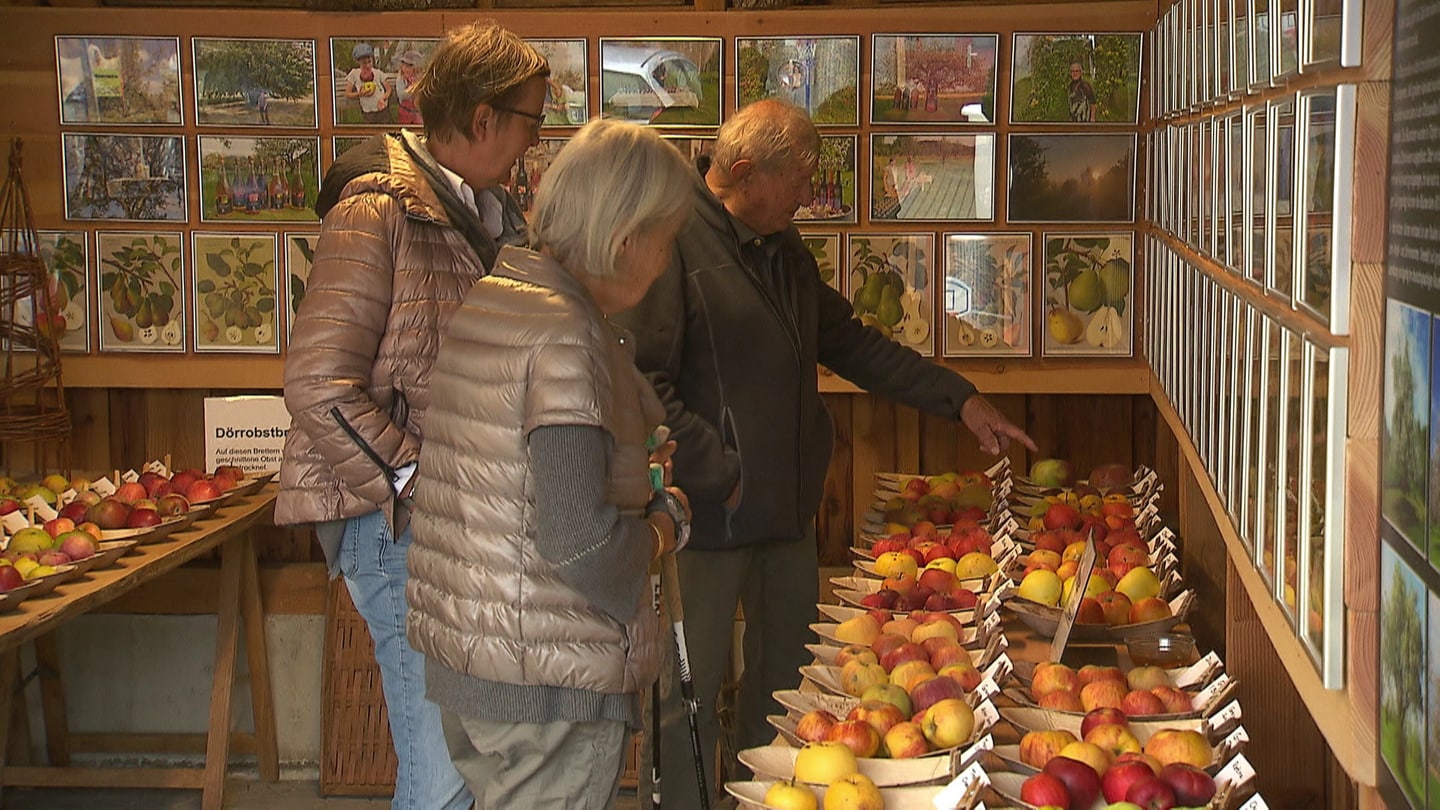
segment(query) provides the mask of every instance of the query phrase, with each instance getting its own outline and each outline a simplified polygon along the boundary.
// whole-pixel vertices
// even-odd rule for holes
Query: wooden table
[[[279,775],[275,720],[255,551],[249,528],[272,515],[277,486],[272,483],[256,493],[239,498],[159,542],[139,545],[111,567],[94,571],[59,586],[50,596],[25,600],[13,611],[0,614],[0,767],[0,790],[5,786],[166,788],[201,789],[203,810],[220,810],[231,742],[231,699],[242,619],[254,722],[254,743],[261,779],[275,782]],[[221,555],[217,638],[203,768],[173,767],[71,767],[63,685],[59,680],[60,664],[53,633],[60,625],[217,548]],[[49,764],[45,766],[14,766],[6,748],[12,710],[25,711],[20,689],[20,648],[26,641],[35,641],[37,667],[54,675],[40,679]]]

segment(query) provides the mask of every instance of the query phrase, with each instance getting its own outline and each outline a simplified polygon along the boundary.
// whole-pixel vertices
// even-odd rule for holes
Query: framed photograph
[[[1358,0],[1301,0],[1300,54],[1302,71],[1312,68],[1338,64],[1353,66],[1359,65],[1360,42],[1358,21],[1363,7]]]
[[[1215,98],[1214,64],[1217,56],[1214,31],[1214,7],[1216,0],[1200,0],[1198,11],[1197,46],[1201,66],[1199,94],[1200,105],[1209,105]]]
[[[362,135],[360,136],[337,136],[332,139],[332,160],[337,159],[345,152],[369,139],[374,136],[368,135]]]
[[[950,34],[877,34],[872,34],[871,120],[872,124],[995,124],[995,95],[998,42],[998,35]]]
[[[1206,147],[1210,152],[1209,170],[1209,210],[1201,214],[1210,220],[1209,237],[1203,249],[1213,260],[1222,265],[1226,264],[1226,255],[1229,226],[1228,220],[1229,210],[1228,118],[1212,118],[1210,129],[1210,139]]]
[[[1133,351],[1133,233],[1127,232],[1047,233],[1043,235],[1044,286],[1046,319],[1042,346],[1043,355],[1130,356]]]
[[[811,179],[814,197],[810,205],[799,208],[794,217],[795,222],[821,222],[856,223],[856,197],[858,186],[857,159],[857,135],[826,135],[821,137],[819,161],[816,175]]]
[[[1223,496],[1233,475],[1231,466],[1231,443],[1233,435],[1233,419],[1232,415],[1234,386],[1233,365],[1236,348],[1234,337],[1235,320],[1234,297],[1226,288],[1216,285],[1219,292],[1218,308],[1219,316],[1216,335],[1217,350],[1214,376],[1215,428],[1212,442],[1213,462],[1213,479],[1216,492]]]
[[[1264,403],[1258,402],[1260,394],[1260,376],[1263,371],[1263,323],[1258,312],[1247,302],[1244,306],[1244,333],[1241,363],[1243,407],[1239,426],[1241,433],[1240,451],[1236,465],[1241,477],[1237,491],[1237,532],[1250,554],[1252,561],[1258,566],[1260,560],[1255,521],[1258,486],[1260,435],[1260,417]]]
[[[815,259],[820,276],[823,281],[842,295],[846,295],[845,282],[845,274],[839,270],[843,266],[842,239],[840,232],[802,232],[801,236],[805,245]]]
[[[545,117],[541,127],[578,127],[589,121],[587,41],[583,39],[530,39],[525,40],[546,58],[550,68],[544,105]]]
[[[1233,42],[1230,22],[1231,0],[1214,0],[1211,5],[1213,38],[1212,77],[1214,100],[1223,101],[1228,98],[1232,88],[1233,56]]]
[[[1246,147],[1246,119],[1242,112],[1238,111],[1228,116],[1227,127],[1229,137],[1227,163],[1229,170],[1229,235],[1227,242],[1226,263],[1228,268],[1243,278],[1246,274],[1245,252],[1248,244],[1245,235],[1248,231],[1245,218],[1248,207],[1245,202],[1250,199],[1247,183],[1248,177],[1249,153]]]
[[[200,126],[314,128],[318,126],[316,83],[316,40],[282,39],[213,38],[195,37],[191,39],[195,87],[196,121]]]
[[[568,139],[558,138],[541,138],[538,144],[529,148],[512,169],[509,181],[504,185],[516,199],[522,211],[528,216],[533,208],[536,191],[543,176]]]
[[[179,232],[144,232],[100,231],[95,235],[99,282],[96,295],[100,303],[99,346],[101,352],[166,352],[183,353],[186,349],[186,329],[187,291],[182,250],[184,235]]]
[[[318,234],[307,232],[286,232],[284,236],[286,263],[286,272],[288,279],[288,294],[286,298],[286,338],[287,342],[295,321],[296,314],[306,292],[309,277],[314,261],[315,250],[318,243]]]
[[[1272,240],[1271,260],[1272,268],[1269,274],[1269,291],[1284,301],[1287,306],[1293,306],[1299,296],[1295,282],[1295,234],[1293,210],[1296,162],[1294,113],[1295,102],[1292,96],[1281,102],[1270,102],[1270,123],[1273,129],[1274,151],[1272,160],[1274,183],[1273,205],[1269,208],[1267,219],[1268,238]]]
[[[1260,104],[1246,109],[1246,162],[1245,173],[1250,179],[1245,198],[1245,213],[1242,226],[1245,240],[1242,262],[1242,275],[1261,289],[1266,285],[1269,250],[1266,241],[1266,214],[1269,202],[1268,129],[1266,105]]]
[[[859,125],[859,36],[813,36],[809,37],[736,37],[736,84],[737,108],[765,98],[780,98],[805,110],[817,127]]]
[[[716,37],[662,37],[643,39],[600,39],[601,73],[601,110],[603,116],[630,122],[662,127],[718,127],[721,121],[722,38]]]
[[[256,137],[217,135],[198,137],[201,215],[202,222],[319,222],[313,207],[319,188],[319,137]]]
[[[1248,426],[1244,420],[1246,371],[1248,363],[1245,325],[1247,305],[1237,296],[1229,293],[1230,325],[1229,335],[1230,345],[1226,391],[1226,430],[1222,433],[1225,443],[1223,454],[1225,477],[1224,493],[1227,511],[1233,527],[1239,528],[1239,499],[1243,491],[1240,487],[1244,465],[1242,447]]]
[[[701,157],[707,157],[712,156],[717,138],[713,135],[708,136],[668,135],[662,137],[673,144],[692,165]],[[822,135],[822,144],[824,139]]]
[[[943,286],[940,295],[942,330],[942,356],[947,357],[985,356],[1031,356],[1032,306],[1030,279],[1032,240],[1030,233],[1001,233],[979,234],[945,233],[942,238]]]
[[[87,231],[39,231],[37,245],[39,254],[47,269],[51,308],[48,327],[56,336],[61,352],[89,353],[90,347],[90,288],[89,235]]]
[[[1271,85],[1273,77],[1272,41],[1270,27],[1272,7],[1276,4],[1276,0],[1250,0],[1250,30],[1249,35],[1250,53],[1249,57],[1251,66],[1249,75],[1251,92],[1259,92]]]
[[[1426,618],[1429,601],[1426,586],[1419,575],[1396,549],[1382,539],[1379,571],[1381,644],[1394,644],[1404,649],[1401,655],[1381,656],[1378,671],[1379,739],[1395,742],[1378,746],[1383,763],[1411,808],[1425,807],[1428,772],[1426,752],[1427,734],[1427,684],[1421,683],[1402,697],[1396,688],[1423,676],[1429,667],[1425,641],[1429,636]],[[1385,638],[1392,633],[1413,633],[1412,641]]]
[[[1348,83],[1329,90],[1318,90],[1300,94],[1298,112],[1300,127],[1296,198],[1299,202],[1296,250],[1299,306],[1320,318],[1334,334],[1348,334],[1350,286],[1350,217],[1335,214],[1346,210],[1352,195],[1356,97],[1356,86]]]
[[[1278,16],[1279,24],[1276,28],[1275,39],[1272,43],[1272,50],[1276,54],[1277,78],[1286,78],[1296,75],[1299,71],[1299,0],[1278,0]]]
[[[278,354],[280,345],[279,310],[277,306],[278,284],[277,237],[272,233],[218,233],[197,231],[192,234],[194,295],[195,351],[200,352],[234,352]]]
[[[1280,375],[1282,388],[1280,402],[1284,410],[1281,422],[1283,426],[1280,441],[1276,496],[1277,558],[1284,561],[1279,592],[1279,599],[1282,610],[1298,631],[1306,615],[1299,607],[1300,570],[1299,565],[1300,546],[1305,544],[1300,534],[1299,517],[1301,491],[1298,486],[1302,473],[1300,466],[1302,449],[1306,442],[1302,431],[1308,403],[1301,396],[1304,385],[1304,344],[1301,335],[1291,330],[1282,330]]]
[[[924,356],[934,356],[935,343],[932,325],[934,309],[934,233],[878,233],[850,234],[847,246],[847,287],[856,315],[864,323]]]
[[[1250,17],[1250,9],[1248,0],[1230,0],[1231,8],[1232,56],[1232,88],[1230,96],[1233,100],[1239,98],[1249,92],[1253,72],[1251,48]]]
[[[1196,122],[1185,126],[1185,146],[1186,162],[1185,171],[1183,175],[1186,198],[1186,220],[1185,241],[1192,248],[1198,248],[1200,229],[1200,210],[1202,183],[1201,178],[1202,172],[1201,161],[1202,153],[1200,149],[1201,126]]]
[[[112,220],[136,222],[186,222],[188,218],[184,146],[180,136],[123,135],[62,133],[66,199],[66,218],[70,220]]]
[[[1427,312],[1391,297],[1387,301],[1383,397],[1381,513],[1386,522],[1422,554],[1428,556],[1426,533],[1428,510],[1426,456],[1422,449],[1430,447],[1428,411],[1431,380],[1431,316]]]
[[[1196,239],[1191,246],[1202,255],[1209,255],[1211,251],[1210,239],[1213,225],[1213,152],[1211,147],[1213,139],[1213,123],[1207,119],[1196,125],[1197,137],[1195,143],[1197,170],[1197,209],[1195,215],[1197,222]]]
[[[357,39],[349,38],[330,38],[334,126],[401,127],[423,125],[423,119],[411,89],[440,41],[436,38]]]
[[[1259,425],[1259,441],[1255,449],[1257,455],[1254,488],[1254,534],[1257,550],[1256,565],[1274,597],[1278,598],[1275,585],[1276,581],[1274,497],[1280,425],[1279,390],[1279,361],[1280,327],[1261,313],[1259,328],[1259,355],[1256,359],[1256,372],[1259,395],[1255,415]]]
[[[995,140],[993,135],[966,135],[937,133],[911,134],[871,133],[870,218],[872,222],[915,220],[940,221],[994,220],[993,191]]]
[[[1141,40],[1141,33],[1093,33],[1089,34],[1014,34],[1011,97],[1011,123],[1088,124],[1092,123],[1133,124],[1138,122]]]
[[[1131,222],[1134,218],[1135,134],[1010,134],[1009,139],[1009,187],[1008,202],[1010,222]]]
[[[174,37],[112,37],[56,36],[57,79],[61,125],[179,125],[183,123],[180,83],[179,40]]]

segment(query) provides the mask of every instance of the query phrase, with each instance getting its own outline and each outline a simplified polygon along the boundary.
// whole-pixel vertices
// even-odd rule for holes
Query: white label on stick
[[[35,517],[41,520],[46,521],[52,520],[58,517],[58,512],[53,508],[42,498],[38,495],[33,495],[24,501],[24,506],[28,508],[33,509]]]
[[[1243,754],[1236,754],[1220,771],[1216,776],[1217,787],[1227,785],[1234,789],[1243,785],[1255,777],[1255,771]]]
[[[116,486],[106,476],[92,482],[91,489],[103,497],[108,497],[114,494],[116,490]]]
[[[1219,656],[1212,651],[1178,675],[1175,679],[1175,685],[1179,688],[1184,689],[1202,682],[1212,669],[1221,664]]]
[[[1223,673],[1199,692],[1192,701],[1194,706],[1201,709],[1212,704],[1229,687],[1231,680],[1228,675]]]
[[[1258,793],[1256,793],[1240,807],[1240,810],[1269,810],[1268,805]]]
[[[1213,715],[1209,720],[1210,727],[1218,729],[1222,728],[1232,722],[1238,722],[1242,716],[1241,708],[1238,700],[1233,700]]]

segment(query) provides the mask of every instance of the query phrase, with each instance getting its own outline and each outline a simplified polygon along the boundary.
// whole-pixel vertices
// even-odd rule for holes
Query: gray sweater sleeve
[[[538,552],[557,569],[558,576],[592,604],[622,623],[633,616],[647,582],[647,570],[653,546],[653,534],[644,520],[623,517],[607,497],[609,435],[597,426],[558,425],[535,428],[528,437],[531,468],[534,478],[537,523],[535,542]]]

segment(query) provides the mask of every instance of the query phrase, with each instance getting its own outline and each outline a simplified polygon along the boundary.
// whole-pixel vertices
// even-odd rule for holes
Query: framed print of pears
[[[296,314],[305,295],[308,284],[308,278],[313,267],[315,251],[319,235],[315,233],[285,233],[286,266],[288,283],[286,298],[287,305],[286,332],[287,343],[295,322]]]
[[[255,233],[233,234],[195,232],[193,236],[195,294],[196,352],[242,352],[274,354],[279,352],[279,319],[276,303],[278,280],[275,235]]]
[[[1044,271],[1046,299],[1043,348],[1043,355],[1131,356],[1133,349],[1133,233],[1044,233]]]
[[[927,357],[935,354],[933,318],[934,233],[868,233],[851,235],[848,241],[848,291],[857,317],[866,325]]]
[[[185,352],[185,326],[186,292],[182,253],[183,235],[179,232],[140,232],[102,231],[97,233],[96,251],[100,282],[97,292],[100,303],[99,343],[101,352]]]
[[[842,258],[841,249],[841,234],[837,232],[829,233],[820,233],[802,233],[801,237],[807,249],[815,259],[821,279],[829,286],[844,295],[844,276],[839,270]]]

